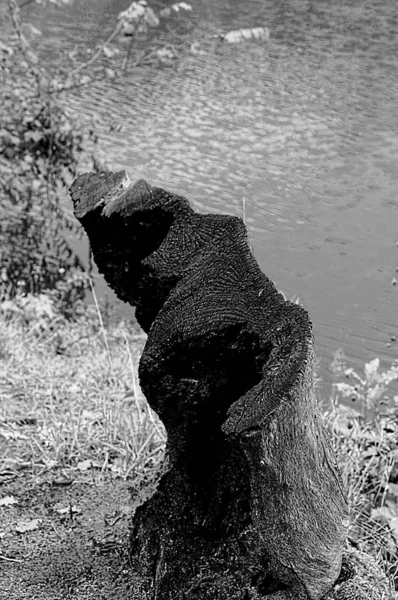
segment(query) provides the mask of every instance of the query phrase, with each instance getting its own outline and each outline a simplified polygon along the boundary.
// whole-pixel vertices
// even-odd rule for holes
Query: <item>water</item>
[[[69,100],[82,114],[94,117],[101,132],[100,153],[112,169],[127,169],[133,178],[145,177],[149,182],[186,195],[198,210],[242,215],[243,207],[255,254],[263,270],[289,298],[297,295],[312,316],[320,365],[319,372],[327,386],[331,380],[329,366],[336,348],[344,348],[350,365],[361,371],[365,362],[377,356],[386,367],[398,354],[391,336],[397,335],[398,287],[391,284],[398,267],[398,9],[397,0],[239,0],[195,0],[187,22],[179,25],[179,40],[200,41],[200,54],[185,53],[173,66],[158,65],[132,70],[114,84],[102,83]],[[50,61],[54,61],[54,48],[72,48],[75,43],[85,41],[92,47],[111,32],[117,13],[127,7],[128,1],[84,0],[65,10],[32,11],[32,19],[46,32],[40,44]],[[216,41],[217,32],[256,26],[270,27],[270,41],[232,45]],[[172,35],[164,25],[152,34],[170,41]],[[123,50],[127,43],[119,38],[116,43]]]

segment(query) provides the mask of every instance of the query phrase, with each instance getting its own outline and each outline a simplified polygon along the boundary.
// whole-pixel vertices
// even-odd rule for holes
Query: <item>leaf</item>
[[[157,27],[159,24],[159,19],[152,9],[149,7],[146,8],[145,16],[145,20],[147,24],[151,27]]]
[[[56,512],[59,514],[78,514],[82,512],[81,509],[75,506],[68,506],[68,507],[56,509]]]
[[[146,1],[145,4],[139,1],[140,2],[132,2],[129,8],[119,13],[117,17],[119,20],[128,21],[137,20],[145,14],[146,6]]]
[[[10,55],[9,56],[13,55],[14,52],[13,49],[7,46],[0,41],[0,55],[1,53],[6,54]]]
[[[116,464],[112,464],[110,467],[110,470],[114,473],[118,475],[122,475],[123,474],[123,470],[122,466]]]
[[[352,408],[344,405],[340,405],[338,409],[336,417],[333,422],[333,430],[337,433],[341,435],[347,436],[351,436],[355,433],[354,428],[354,423],[360,414],[359,412]]]
[[[132,2],[129,8],[124,11],[120,12],[117,18],[123,22],[123,33],[126,35],[132,35],[135,31],[135,27],[137,23],[140,23],[140,27],[137,31],[145,31],[146,29],[142,29],[142,25],[153,27],[157,27],[159,24],[159,19],[155,13],[147,4],[145,0],[140,0],[137,2]]]
[[[48,2],[49,2],[58,6],[62,7],[62,5],[66,5],[64,6],[70,5],[72,4],[74,0],[48,0]],[[41,4],[46,2],[47,0],[40,0],[36,0],[36,3]]]
[[[0,506],[10,506],[18,503],[18,501],[15,497],[11,496],[7,496],[0,499]]]
[[[72,62],[76,60],[78,54],[78,50],[77,46],[74,46],[74,47],[71,51],[67,52],[67,56]]]
[[[28,28],[29,29],[31,34],[37,36],[41,36],[42,34],[42,32],[31,24],[29,23],[24,23],[24,26]]]
[[[170,7],[167,7],[163,9],[159,12],[160,17],[165,18],[169,17],[171,15],[171,11],[172,12]]]
[[[31,187],[34,192],[38,192],[43,185],[42,181],[40,179],[36,178],[32,180]]]
[[[265,40],[263,41],[269,40],[270,34],[269,29],[265,27],[260,27],[256,28],[252,28],[250,31],[252,35],[251,37],[253,37],[256,39],[261,40]]]
[[[162,47],[164,48],[159,48],[156,52],[157,55],[160,62],[168,64],[170,64],[172,60],[178,57],[178,56],[175,50],[169,47]]]
[[[269,39],[270,35],[269,29],[266,27],[258,27],[254,28],[247,28],[235,30],[230,31],[222,36],[222,39],[228,43],[239,43],[244,40],[248,40],[255,39],[265,41]]]
[[[202,55],[206,53],[201,49],[200,41],[196,40],[191,43],[190,48],[189,50],[191,54],[196,55]]]
[[[387,522],[396,540],[398,541],[398,508],[396,503],[391,502],[387,501],[385,506],[375,508],[371,510],[371,518],[382,523],[382,524]]]
[[[188,11],[192,11],[192,6],[189,4],[185,2],[181,2],[179,3],[173,4],[172,7],[173,9],[178,11],[180,9]]]
[[[108,68],[107,69],[106,67],[105,72],[108,78],[112,79],[116,77],[116,73],[115,70]]]
[[[370,458],[379,456],[380,452],[378,448],[374,446],[370,446],[370,447],[363,451],[361,457],[364,460],[370,459]]]
[[[102,49],[104,55],[108,58],[112,58],[116,53],[116,51],[106,46],[105,45]]]
[[[62,476],[58,478],[53,480],[52,483],[53,485],[58,486],[68,486],[72,484],[73,482],[73,480],[65,476]]]
[[[77,383],[73,383],[69,386],[68,391],[68,393],[72,395],[76,394],[81,393],[82,390],[80,385]],[[83,413],[85,412],[87,411],[83,411]]]
[[[169,17],[172,13],[173,11],[177,13],[181,10],[190,11],[192,11],[192,7],[191,5],[184,2],[180,2],[172,5],[163,9],[159,12],[159,15],[164,18]]]
[[[22,440],[27,440],[28,436],[25,435],[16,430],[12,429],[8,430],[2,430],[2,437],[7,438],[5,439],[10,439],[17,440],[15,439]],[[21,312],[19,311],[14,311],[17,312]]]
[[[26,52],[26,54],[33,65],[37,65],[39,61],[39,59],[36,53],[31,50],[30,50]]]
[[[367,382],[371,383],[379,381],[380,377],[378,370],[380,365],[380,361],[379,358],[376,358],[366,364],[364,370]]]
[[[343,382],[341,382],[333,384],[334,386],[337,390],[339,392],[345,397],[353,395],[357,395],[357,393],[354,386],[351,385]]]
[[[80,79],[80,85],[86,85],[90,83],[91,83],[91,78],[87,75],[83,75]]]
[[[43,139],[43,133],[40,131],[26,131],[24,135],[24,137],[25,141],[29,141],[38,142],[42,139]]]
[[[89,421],[93,423],[98,423],[103,421],[103,413],[100,411],[83,410],[81,414],[81,418],[84,420]],[[92,463],[93,465],[94,467],[94,463]]]
[[[20,533],[24,533],[30,531],[36,530],[39,526],[41,522],[41,519],[33,519],[35,520],[27,521],[22,521],[17,524],[14,530]]]
[[[398,517],[395,517],[389,521],[389,525],[391,529],[396,540],[398,541]]]
[[[94,465],[92,460],[88,459],[82,461],[77,464],[77,469],[81,471],[86,471],[96,465]]]

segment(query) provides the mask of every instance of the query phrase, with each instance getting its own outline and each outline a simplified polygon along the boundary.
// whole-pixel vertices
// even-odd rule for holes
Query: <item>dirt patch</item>
[[[33,476],[26,473],[0,486],[0,499],[8,499],[0,509],[0,596],[12,600],[67,600],[124,600],[139,597],[134,591],[134,573],[129,562],[128,549],[129,525],[134,507],[127,482],[106,475],[99,477],[87,472],[74,479],[61,472],[55,472],[41,476]]]

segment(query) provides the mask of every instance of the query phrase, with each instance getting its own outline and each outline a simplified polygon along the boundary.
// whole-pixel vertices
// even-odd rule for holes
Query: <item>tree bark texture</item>
[[[328,435],[323,428],[313,382],[314,351],[310,317],[302,307],[285,300],[260,269],[250,249],[243,220],[233,216],[197,214],[186,199],[150,185],[142,180],[132,184],[125,172],[81,175],[70,187],[75,214],[87,232],[97,266],[120,298],[136,307],[136,318],[148,336],[139,367],[140,384],[147,399],[167,428],[167,466],[153,496],[136,510],[131,536],[131,554],[142,579],[141,597],[156,600],[247,600],[260,598],[316,600],[328,594],[339,577],[348,522],[346,499]]]

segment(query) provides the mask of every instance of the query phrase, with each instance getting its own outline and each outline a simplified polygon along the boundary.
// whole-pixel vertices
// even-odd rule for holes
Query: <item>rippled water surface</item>
[[[112,169],[126,168],[133,178],[145,177],[150,182],[186,195],[199,210],[243,215],[243,207],[255,254],[263,270],[289,298],[296,294],[312,316],[322,377],[330,383],[328,369],[335,348],[342,347],[355,368],[377,355],[387,366],[398,354],[398,345],[389,338],[398,334],[398,286],[391,285],[398,265],[398,3],[394,0],[220,0],[193,0],[188,24],[179,24],[180,39],[200,42],[198,54],[185,53],[173,66],[155,65],[130,71],[114,84],[100,84],[72,101],[83,114],[95,115],[101,131],[100,153]],[[86,0],[65,11],[51,10],[41,17],[46,36],[42,44],[52,50],[86,40],[91,46],[111,32],[117,13],[129,4],[121,1]],[[267,26],[270,30],[269,42],[219,43],[217,33],[243,27]],[[172,40],[165,25],[152,34]],[[121,39],[116,42],[122,49],[127,43]]]

